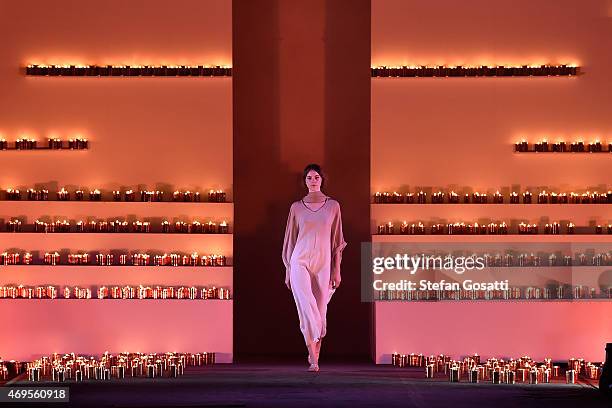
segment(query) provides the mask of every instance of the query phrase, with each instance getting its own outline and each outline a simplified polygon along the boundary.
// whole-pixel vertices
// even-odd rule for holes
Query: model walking
[[[319,165],[311,164],[304,169],[303,180],[309,192],[306,196],[291,205],[286,227],[282,255],[286,270],[285,283],[293,294],[297,309],[300,323],[300,329],[304,337],[308,350],[309,371],[319,371],[318,362],[322,339],[326,333],[326,319],[327,305],[333,293],[339,286],[341,281],[340,268],[342,252],[347,244],[343,237],[340,207],[339,203],[321,192],[325,177]]]

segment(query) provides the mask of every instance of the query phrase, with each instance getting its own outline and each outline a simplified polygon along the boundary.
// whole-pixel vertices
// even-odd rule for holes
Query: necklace
[[[328,200],[328,196],[327,198],[326,196],[325,201],[317,210],[313,210],[307,206],[303,199],[301,199],[302,204],[309,210],[313,212],[317,212],[323,208],[326,204]]]

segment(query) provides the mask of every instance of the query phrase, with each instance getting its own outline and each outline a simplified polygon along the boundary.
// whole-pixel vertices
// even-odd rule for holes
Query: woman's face
[[[316,171],[312,170],[311,170],[307,173],[305,181],[306,185],[311,192],[314,191],[320,191],[321,184],[322,180],[321,176]]]

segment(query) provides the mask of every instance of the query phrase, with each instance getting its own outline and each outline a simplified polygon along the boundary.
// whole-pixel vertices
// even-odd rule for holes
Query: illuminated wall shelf
[[[57,77],[55,76],[70,77],[230,77],[232,74],[232,68],[219,66],[165,66],[115,66],[109,65],[105,66],[91,65],[87,66],[67,65],[29,65],[25,67],[25,74],[28,76],[36,76]]]
[[[174,234],[170,237],[165,234],[131,234],[85,233],[77,235],[70,233],[14,233],[14,234],[0,234],[0,251],[17,252],[9,249],[17,248],[22,252],[61,252],[69,250],[73,253],[99,251],[105,252],[119,250],[127,252],[159,252],[163,253],[170,252],[192,253],[196,251],[199,255],[220,254],[227,256],[227,261],[231,263],[233,243],[233,234]]]
[[[168,350],[193,352],[204,350],[216,352],[216,363],[231,363],[233,356],[233,301],[212,299],[204,300],[160,299],[155,300],[121,299],[0,299],[0,321],[11,329],[11,335],[0,336],[0,348],[5,358],[28,361],[41,356],[35,353],[71,352],[88,354],[98,350],[116,352],[128,350],[141,351],[155,351]]]
[[[43,151],[87,151],[91,149],[89,148],[80,148],[78,149],[66,147],[56,148],[44,147],[46,146],[40,146],[42,147],[38,147],[31,149],[22,149],[13,147],[3,148],[5,149],[0,149],[0,152],[5,152],[14,151],[20,152]]]
[[[487,242],[500,243],[537,243],[541,242],[570,243],[612,243],[612,234],[577,234],[553,235],[549,234],[521,235],[517,234],[501,235],[433,235],[429,234],[425,235],[401,235],[372,235],[372,242],[411,243],[427,242],[438,243],[456,243],[460,242],[471,243]]]
[[[401,66],[391,67],[383,66],[371,68],[371,77],[408,77],[412,78],[421,77],[499,77],[568,77],[582,74],[579,67],[564,65],[552,65],[530,66],[525,65],[516,67],[506,66],[481,66],[477,67],[473,66],[457,66],[453,67],[441,66]]]
[[[16,285],[21,284],[28,286],[49,285],[62,286],[121,286],[128,285],[135,286],[139,285],[150,286],[156,285],[165,286],[213,286],[233,289],[233,271],[231,266],[221,267],[185,267],[159,266],[155,267],[145,266],[108,266],[86,265],[59,265],[55,266],[39,265],[7,265],[0,267],[0,286]],[[234,294],[230,290],[230,295]]]
[[[396,231],[399,227],[399,223],[405,220],[410,224],[414,222],[409,220],[420,220],[435,223],[457,222],[465,219],[470,223],[476,222],[480,224],[502,220],[518,223],[537,220],[546,223],[558,222],[565,223],[570,221],[579,226],[601,224],[604,229],[604,236],[607,224],[612,223],[612,205],[568,204],[372,204],[370,208],[372,233],[376,233],[378,225],[391,221],[395,223]]]
[[[514,151],[514,153],[519,154],[529,153],[546,154],[552,153],[559,154],[573,154],[577,155],[586,154],[599,154],[603,153],[608,154],[612,153],[612,147],[610,147],[606,146],[606,150],[598,151],[586,151],[578,152],[566,151],[562,152],[550,151],[537,151],[533,150],[523,151]]]
[[[112,201],[108,202],[88,201],[55,201],[0,201],[0,219],[7,221],[16,218],[26,218],[30,220],[42,219],[50,217],[57,219],[87,220],[88,218],[103,219],[123,218],[129,221],[144,218],[155,218],[161,220],[167,220],[171,222],[192,220],[225,220],[231,225],[233,217],[233,203],[199,202],[118,202]]]
[[[606,143],[596,139],[594,142],[572,141],[547,142],[546,140],[534,143],[530,143],[527,141],[523,140],[514,144],[514,152],[517,153],[612,153],[612,142]]]
[[[157,231],[145,232],[87,232],[89,231],[81,232],[77,232],[73,231],[69,232],[45,232],[23,231],[18,232],[0,231],[0,237],[5,234],[17,234],[15,235],[29,234],[31,238],[35,234],[47,235],[66,234],[76,235],[87,234],[111,234],[132,236],[153,235],[164,235],[168,236],[189,235],[208,235],[206,236],[214,235],[219,236],[228,235],[232,235],[232,232],[224,233],[193,233],[171,232],[161,232]]]
[[[413,211],[413,209],[434,208],[455,208],[473,207],[479,209],[488,209],[492,207],[508,209],[523,209],[527,208],[532,209],[536,208],[540,211],[545,210],[547,211],[557,209],[574,211],[583,208],[587,209],[590,211],[596,210],[600,206],[603,208],[609,205],[612,212],[612,203],[569,204],[571,203],[563,204],[539,204],[534,202],[529,204],[517,203],[519,204],[502,203],[501,204],[489,202],[487,203],[423,203],[371,203],[372,206],[377,207],[401,207],[407,210]]]
[[[118,200],[110,200],[106,199],[98,200],[91,200],[87,197],[81,200],[77,200],[73,198],[69,200],[47,199],[49,200],[29,200],[25,197],[22,196],[22,200],[11,200],[6,198],[6,194],[5,192],[0,200],[0,205],[6,202],[15,202],[19,203],[28,202],[40,203],[38,202],[48,203],[59,202],[64,203],[68,203],[72,202],[77,203],[128,203],[133,204],[137,203],[146,204],[162,204],[162,203],[178,205],[179,204],[232,204],[231,201],[218,202],[214,201],[174,201],[170,200],[158,201],[144,201],[136,200],[132,201]],[[27,190],[22,192],[22,194],[27,194]],[[55,192],[49,195],[55,196]]]

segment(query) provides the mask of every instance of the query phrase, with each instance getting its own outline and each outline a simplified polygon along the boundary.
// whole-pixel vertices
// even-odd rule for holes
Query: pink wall
[[[421,188],[486,191],[493,192],[543,188],[564,191],[586,189],[604,191],[610,189],[611,155],[514,154],[512,144],[523,136],[530,141],[584,138],[585,143],[595,139],[612,140],[612,127],[609,116],[612,81],[608,74],[612,69],[612,26],[610,1],[575,2],[566,0],[516,1],[512,5],[481,0],[428,2],[413,0],[372,0],[372,65],[488,65],[579,64],[585,75],[570,78],[372,78],[372,159],[371,191],[414,191]],[[397,352],[503,355],[528,354],[536,358],[548,356],[561,359],[576,356],[602,360],[604,342],[612,340],[612,302],[588,303],[394,303],[376,304],[376,362],[389,362],[390,353]],[[577,206],[493,206],[411,205],[397,206],[371,205],[372,228],[386,221],[439,222],[498,220],[528,220],[532,222],[570,220],[585,225],[612,221],[609,205]],[[407,237],[404,242],[435,241],[441,237]],[[516,240],[502,237],[466,238],[487,241]],[[376,237],[377,241],[396,241],[394,237]],[[610,242],[607,238],[597,238],[597,242]],[[545,237],[534,237],[534,241],[550,239]],[[525,336],[516,336],[517,332],[531,333]],[[575,238],[589,241],[590,237]]]
[[[461,302],[376,302],[376,363],[390,363],[393,351],[401,354],[420,353],[427,355],[446,354],[456,358],[477,353],[485,358],[495,357],[515,358],[527,355],[541,362],[545,357],[562,362],[572,357],[585,359],[589,361],[602,361],[605,357],[605,344],[612,336],[610,321],[612,306],[609,301],[591,302],[505,302]]]
[[[25,77],[22,67],[28,64],[161,65],[232,65],[232,0],[182,0],[170,2],[141,0],[93,2],[62,0],[52,2],[36,0],[0,2],[0,90],[0,135],[11,142],[21,136],[36,137],[43,145],[49,135],[65,139],[81,135],[91,140],[89,151],[0,151],[0,188],[49,188],[52,193],[59,188],[150,189],[226,190],[229,202],[233,199],[232,138],[232,78],[63,78]],[[0,300],[0,321],[13,328],[0,337],[0,355],[6,359],[23,358],[54,352],[102,353],[106,350],[181,351],[216,351],[224,355],[216,361],[231,362],[233,353],[233,302],[127,301],[70,300],[62,301]],[[16,266],[0,268],[0,283],[76,285],[101,285],[144,284],[218,286],[233,288],[233,268],[129,268]],[[0,201],[0,219],[19,216],[31,223],[38,217],[75,220],[87,218],[111,219],[227,220],[233,231],[233,204],[206,203],[20,202]],[[89,234],[0,234],[0,252],[12,248],[23,251],[50,250],[155,250],[225,254],[232,264],[233,235]],[[123,333],[115,320],[120,314],[131,325],[145,328]],[[184,327],[186,331],[163,329],[167,325]]]
[[[177,188],[194,189],[222,188],[232,190],[231,78],[59,78],[25,77],[19,68],[29,64],[83,64],[114,65],[231,64],[231,0],[183,0],[175,2],[126,1],[86,2],[61,0],[56,2],[36,1],[31,2],[5,1],[0,6],[0,37],[7,39],[0,48],[0,133],[9,141],[27,134],[44,141],[51,133],[66,139],[80,133],[91,140],[91,150],[78,152],[2,152],[2,166],[12,170],[0,173],[0,188],[19,186],[28,187],[38,183],[61,187],[65,185],[112,189],[143,184],[151,188],[166,184]]]
[[[605,140],[612,140],[612,126],[609,120],[609,96],[612,89],[612,79],[609,74],[612,63],[612,21],[607,14],[606,1],[597,0],[578,3],[567,0],[516,1],[511,5],[480,0],[458,2],[447,0],[435,2],[395,0],[373,0],[372,5],[372,65],[426,64],[471,65],[576,63],[583,67],[584,75],[572,78],[452,78],[372,79],[372,191],[410,186],[449,187],[454,185],[482,190],[512,185],[557,188],[585,187],[610,188],[610,157],[606,155],[520,155],[512,153],[512,143],[524,135],[529,141],[547,137],[553,142],[559,136],[571,139],[582,135],[586,142],[597,136]]]
[[[0,303],[0,319],[9,329],[0,338],[0,356],[6,360],[30,361],[48,353],[73,353],[92,354],[108,352],[165,352],[169,351],[186,352],[217,352],[216,361],[220,363],[232,363],[232,340],[233,300],[131,300],[128,307],[123,300],[82,300],[70,299],[66,300],[17,300]]]

